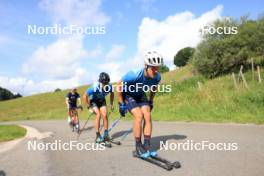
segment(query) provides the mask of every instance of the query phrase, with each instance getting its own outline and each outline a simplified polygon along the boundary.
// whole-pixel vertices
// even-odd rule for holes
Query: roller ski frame
[[[112,138],[109,138],[111,139],[107,140],[109,143],[117,145],[121,145],[121,142],[120,141],[116,141]]]
[[[181,165],[179,161],[172,162],[168,160],[157,155],[158,156],[150,156],[150,157],[163,163],[165,163],[172,166],[173,168],[177,169],[181,167]]]
[[[110,143],[110,144],[121,145],[121,142],[120,141],[116,141],[112,138],[109,137],[109,140],[105,140],[105,136],[106,138],[105,133],[101,138],[102,141],[106,141]],[[113,129],[118,123],[122,118],[122,116],[121,116],[114,122],[113,123],[111,127],[108,131],[108,133],[113,130]]]
[[[96,143],[104,146],[108,148],[111,148],[112,147],[111,143],[107,143],[106,141],[99,141],[101,142],[96,142]]]
[[[132,153],[134,157],[141,159],[155,165],[160,167],[168,171],[170,171],[174,168],[180,168],[181,166],[179,162],[178,161],[174,162],[173,163],[159,156],[153,156],[149,155],[149,157],[141,157],[136,153],[138,152],[134,151]]]

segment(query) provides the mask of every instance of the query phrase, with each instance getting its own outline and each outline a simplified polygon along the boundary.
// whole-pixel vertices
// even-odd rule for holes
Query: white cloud
[[[113,62],[109,62],[98,65],[97,69],[101,72],[103,71],[109,74],[110,76],[111,82],[114,82],[119,80],[121,75],[122,75],[122,65],[125,64],[120,62],[114,61]]]
[[[126,71],[127,70],[131,68],[132,63],[128,62],[124,61],[126,60],[121,59],[121,57],[123,53],[126,48],[126,46],[122,44],[113,44],[112,46],[104,57],[105,59],[105,60],[102,64],[98,64],[97,67],[98,74],[100,72],[106,72],[110,75],[111,81],[111,82],[115,82],[119,80],[121,77]],[[127,60],[129,61],[133,61],[132,58],[131,60]],[[95,79],[94,81],[96,81]]]
[[[90,51],[87,51],[87,53],[86,57],[91,58],[97,58],[101,56],[103,54],[101,46],[98,45],[96,48]]]
[[[114,44],[110,50],[106,55],[105,57],[107,61],[112,60],[114,60],[120,58],[124,51],[126,47],[124,46],[126,45],[122,45]]]
[[[31,83],[31,81],[27,80],[28,79],[22,77],[12,78],[0,76],[0,87],[6,88],[7,89],[13,92],[14,93],[18,93],[23,94],[23,92],[22,91],[24,86],[27,85]]]
[[[201,36],[199,30],[206,24],[210,23],[216,19],[221,18],[221,13],[224,6],[220,5],[210,11],[205,13],[199,17],[196,18],[192,13],[187,11],[182,13],[178,13],[174,15],[167,17],[164,21],[160,21],[146,17],[142,21],[138,33],[138,41],[137,45],[138,49],[137,54],[135,61],[138,60],[138,56],[143,56],[143,52],[144,53],[149,50],[155,50],[163,54],[166,62],[169,66],[172,65],[173,56],[181,49],[188,46],[195,47],[201,40]]]
[[[100,8],[101,4],[101,0],[42,0],[40,4],[40,7],[44,9],[50,14],[56,24],[57,23],[66,22],[66,24],[82,25],[104,25],[110,21],[110,17],[109,17],[103,13]]]
[[[47,46],[42,46],[37,48],[25,62],[22,67],[22,71],[27,77],[22,79],[25,80],[21,82],[20,87],[23,86],[23,92],[28,95],[34,92],[40,92],[51,91],[57,88],[67,88],[77,85],[84,84],[89,82],[88,78],[94,77],[95,75],[84,70],[82,64],[83,58],[95,58],[103,54],[100,46],[96,47],[94,50],[86,51],[83,46],[84,36],[79,36],[75,35],[70,37],[60,36],[59,35],[57,40]],[[53,23],[61,24],[85,26],[98,25],[106,25],[111,19],[100,9],[101,5],[101,0],[42,0],[39,5],[43,9],[51,16]],[[12,80],[8,77],[7,86],[12,88],[12,85],[8,84]],[[15,82],[21,78],[14,78]]]
[[[55,42],[46,47],[39,47],[32,55],[23,66],[22,71],[26,74],[33,74],[36,76],[40,76],[46,78],[65,78],[69,77],[74,74],[75,70],[80,67],[80,60],[87,54],[82,46],[82,40],[79,38],[65,38],[63,39],[59,39]]]
[[[196,18],[191,12],[185,12],[176,14],[168,17],[163,21],[159,21],[155,19],[145,18],[143,19],[141,24],[139,27],[137,45],[138,49],[134,57],[130,58],[125,61],[116,61],[112,60],[109,62],[99,65],[97,68],[105,71],[109,73],[111,77],[111,80],[116,81],[120,79],[122,75],[126,73],[129,70],[138,68],[143,67],[144,59],[143,59],[145,52],[151,50],[155,50],[161,53],[164,57],[167,65],[169,66],[170,70],[176,69],[173,63],[173,58],[177,51],[185,47],[189,46],[194,47],[201,41],[201,37],[199,31],[202,26],[211,22],[219,18],[221,18],[221,14],[223,7],[220,5],[210,11],[205,13],[199,17]]]
[[[71,77],[67,79],[62,79],[58,80],[54,79],[49,79],[37,82],[27,78],[23,77],[15,77],[13,78],[0,76],[0,86],[4,88],[6,88],[14,93],[19,93],[25,96],[28,95],[37,94],[35,93],[53,92],[56,88],[65,89],[78,86],[92,82],[92,80],[87,80],[88,75],[91,75],[86,72],[86,71],[82,69],[78,69],[75,74]]]
[[[125,45],[113,45],[107,54],[103,56],[101,47],[97,46],[93,51],[85,51],[83,47],[83,37],[60,38],[56,41],[47,46],[39,47],[24,64],[23,69],[24,73],[43,77],[47,79],[37,80],[22,78],[6,78],[0,77],[0,83],[13,90],[23,90],[27,95],[36,92],[52,91],[57,88],[68,88],[74,85],[80,85],[88,82],[87,78],[97,78],[97,73],[89,73],[82,68],[82,58],[87,57],[96,57],[100,56],[106,59],[107,63],[97,65],[98,71],[105,71],[109,73],[112,81],[116,81],[128,70],[134,68],[143,67],[143,56],[146,51],[151,50],[156,50],[163,54],[167,65],[172,69],[173,56],[181,49],[187,46],[195,47],[201,40],[199,29],[204,25],[213,21],[221,17],[222,5],[217,7],[196,18],[191,12],[178,13],[168,17],[162,21],[145,17],[142,21],[139,27],[137,43],[137,51],[131,59],[121,60],[119,59],[122,55],[125,49]],[[106,24],[110,20],[100,9],[100,1],[63,0],[65,7],[59,0],[43,0],[41,6],[50,13],[54,21],[53,22],[77,23],[80,25],[93,24]],[[95,8],[90,12],[83,12],[86,6]],[[18,89],[19,86],[24,88]],[[79,14],[80,19],[77,19]],[[92,3],[90,6],[88,2]]]

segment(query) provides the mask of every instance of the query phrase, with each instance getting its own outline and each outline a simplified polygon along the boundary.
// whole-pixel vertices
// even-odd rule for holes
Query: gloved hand
[[[119,103],[119,111],[121,116],[124,117],[127,111],[126,104],[124,103]]]
[[[91,105],[89,105],[91,104],[87,105],[87,108],[90,113],[94,113],[94,111]]]
[[[151,100],[149,100],[150,111],[152,111],[153,107],[153,101]]]

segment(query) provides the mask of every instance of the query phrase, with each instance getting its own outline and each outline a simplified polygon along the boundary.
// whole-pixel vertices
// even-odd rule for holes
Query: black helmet
[[[99,80],[98,80],[100,83],[107,84],[110,82],[110,78],[108,74],[104,72],[101,72],[99,76]]]

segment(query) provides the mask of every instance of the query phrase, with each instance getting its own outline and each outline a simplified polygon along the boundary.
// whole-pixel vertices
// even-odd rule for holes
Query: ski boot
[[[137,144],[136,147],[136,153],[139,157],[144,158],[148,158],[150,155],[150,153],[146,150],[142,144]]]
[[[157,155],[157,151],[151,149],[150,141],[149,140],[145,140],[147,141],[144,141],[144,145],[143,145],[145,149],[149,154],[151,157],[156,157]]]

